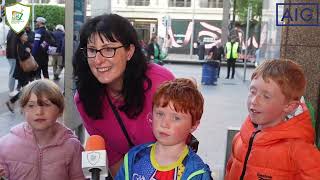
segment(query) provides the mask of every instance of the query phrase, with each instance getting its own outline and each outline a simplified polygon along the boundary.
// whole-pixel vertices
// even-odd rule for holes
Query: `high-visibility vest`
[[[239,43],[237,42],[235,42],[232,47],[232,51],[231,48],[231,42],[227,42],[226,45],[227,51],[226,58],[229,59],[230,59],[231,52],[232,52],[232,56],[235,60],[236,59],[238,58],[238,54],[237,49],[238,51]]]

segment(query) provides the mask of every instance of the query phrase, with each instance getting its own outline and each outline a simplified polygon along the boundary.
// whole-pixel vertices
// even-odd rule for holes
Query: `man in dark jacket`
[[[220,42],[218,43],[212,47],[209,51],[208,60],[218,61],[219,62],[218,69],[218,78],[220,75],[220,67],[222,59],[223,56],[224,58],[224,49],[221,44]]]
[[[59,76],[64,67],[64,39],[65,37],[64,26],[60,24],[58,24],[55,29],[57,29],[52,33],[55,39],[57,46],[56,54],[52,55],[52,63],[54,76],[54,80],[59,80],[60,78]]]
[[[17,36],[15,32],[11,29],[10,29],[7,36],[7,37],[6,56],[8,60],[10,66],[9,75],[9,79],[8,83],[9,89],[9,96],[14,96],[17,92],[14,91],[15,85],[15,78],[13,78],[13,74],[15,69],[16,63],[16,58]]]
[[[32,54],[37,62],[39,66],[38,70],[36,72],[36,79],[41,79],[41,70],[44,78],[49,78],[48,69],[48,60],[49,62],[47,50],[49,44],[47,39],[48,33],[45,26],[46,20],[45,18],[41,17],[37,17],[36,22],[37,29],[35,31],[35,36],[32,50]]]

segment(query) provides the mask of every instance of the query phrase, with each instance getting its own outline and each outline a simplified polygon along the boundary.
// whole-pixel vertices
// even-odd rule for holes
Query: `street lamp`
[[[246,71],[247,59],[248,55],[247,57],[248,49],[248,40],[250,20],[252,15],[252,5],[250,0],[249,1],[248,7],[247,18],[246,32],[245,41],[245,47],[244,62],[244,70],[243,81],[247,80],[246,79]]]

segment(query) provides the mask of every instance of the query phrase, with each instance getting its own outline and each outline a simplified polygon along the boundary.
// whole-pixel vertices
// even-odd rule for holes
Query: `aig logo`
[[[319,19],[319,11],[320,3],[276,3],[276,25],[279,26],[320,26]]]

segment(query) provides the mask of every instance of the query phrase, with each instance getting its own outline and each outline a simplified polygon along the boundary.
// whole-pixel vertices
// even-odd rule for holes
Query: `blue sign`
[[[86,12],[85,5],[85,0],[77,0],[75,1],[74,2],[74,35],[73,39],[74,45],[73,43],[74,47],[73,46],[74,53],[77,48],[79,44],[80,40],[80,30],[85,21]]]
[[[276,3],[276,25],[279,26],[320,26],[319,17],[320,10],[319,12],[320,3]],[[279,14],[279,9],[283,9],[283,15]]]

